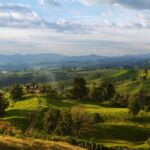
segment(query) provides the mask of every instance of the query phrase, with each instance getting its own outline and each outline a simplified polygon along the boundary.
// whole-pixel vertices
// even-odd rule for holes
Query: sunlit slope
[[[0,149],[3,150],[18,150],[22,149],[23,150],[23,149],[28,150],[85,150],[85,149],[70,145],[70,144],[63,142],[56,142],[52,141],[40,140],[28,138],[24,138],[24,139],[12,137],[6,136],[0,136]]]
[[[131,69],[125,70],[127,69],[123,69],[115,70],[110,69],[106,70],[99,70],[99,74],[98,74],[98,70],[97,72],[94,73],[96,74],[100,76],[94,77],[97,79],[90,80],[90,79],[88,80],[89,86],[92,86],[94,81],[97,85],[102,81],[100,80],[105,80],[111,82],[115,84],[117,93],[128,95],[132,95],[137,93],[142,90],[144,93],[148,94],[150,90],[150,71],[148,71],[149,73],[146,79],[144,80],[142,80],[142,76],[144,73],[144,71],[142,70],[135,70]],[[91,74],[95,74],[93,73],[91,73]],[[87,77],[88,79],[88,76]]]
[[[11,124],[5,125],[4,126],[7,134],[9,127],[10,129],[9,134],[14,135],[19,135],[23,133],[23,135],[28,135],[29,132],[38,134],[43,133],[43,117],[45,112],[51,107],[59,109],[70,108],[74,111],[82,110],[88,113],[99,113],[103,117],[104,121],[97,124],[92,127],[84,134],[78,138],[83,139],[90,141],[92,138],[95,142],[104,144],[106,146],[119,146],[138,147],[143,146],[141,147],[145,147],[148,145],[144,145],[150,134],[150,113],[140,113],[137,121],[135,122],[129,119],[128,108],[117,108],[109,107],[96,103],[73,100],[69,99],[65,100],[51,99],[47,99],[43,97],[38,97],[27,97],[23,100],[15,103],[13,107],[11,106],[7,109],[5,117],[1,118],[4,125],[6,120],[6,122],[10,122],[17,128],[12,130]],[[25,141],[20,140],[16,139],[23,143],[29,140],[25,146],[30,146],[30,142],[36,147],[36,143],[40,143],[41,141],[37,142],[37,140],[31,139],[25,139]],[[14,143],[15,139],[8,138],[7,142]],[[42,146],[45,144],[37,144]],[[41,101],[39,104],[39,98]],[[8,143],[2,143],[9,145]],[[5,138],[0,138],[2,140]],[[52,143],[50,142],[48,145]],[[54,141],[55,145],[57,145]],[[63,145],[59,145],[61,147]],[[6,128],[7,125],[7,130]]]

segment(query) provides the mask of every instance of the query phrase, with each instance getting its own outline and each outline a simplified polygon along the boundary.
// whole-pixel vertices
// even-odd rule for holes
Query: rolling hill
[[[118,67],[149,67],[150,65],[150,55],[142,55],[124,56],[108,57],[95,55],[79,56],[66,56],[58,54],[33,54],[27,55],[16,54],[12,55],[0,55],[0,69],[11,70],[19,69],[21,70],[26,68],[45,67],[76,67],[80,66],[81,67],[101,67],[105,68]]]

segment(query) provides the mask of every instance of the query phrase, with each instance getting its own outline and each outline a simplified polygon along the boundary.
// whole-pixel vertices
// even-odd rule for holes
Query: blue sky
[[[58,53],[66,55],[84,55],[95,54],[109,56],[133,55],[150,53],[150,1],[148,0],[6,0],[0,0],[0,54],[10,54],[19,53],[23,54],[36,53]]]

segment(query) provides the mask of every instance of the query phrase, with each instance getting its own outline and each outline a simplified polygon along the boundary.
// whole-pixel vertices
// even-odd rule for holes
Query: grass
[[[20,138],[5,136],[0,136],[0,149],[3,150],[18,150],[22,149],[31,150],[43,150],[41,149],[46,150],[85,150],[82,148],[76,147],[64,142],[58,142],[42,140],[30,138],[23,138],[25,139]]]
[[[62,100],[50,98],[41,97],[28,95],[21,101],[15,103],[11,103],[10,107],[8,108],[4,117],[0,118],[3,122],[12,123],[17,129],[15,130],[20,130],[25,132],[29,125],[29,123],[39,108],[39,110],[36,115],[37,118],[33,128],[38,131],[36,132],[42,133],[43,123],[43,117],[45,112],[51,107],[59,109],[70,108],[75,111],[76,110],[80,110],[85,111],[88,113],[98,113],[104,118],[104,122],[95,125],[85,134],[80,137],[80,138],[88,140],[92,139],[97,142],[105,145],[109,147],[116,146],[127,146],[133,148],[148,148],[148,146],[145,142],[150,136],[150,113],[140,112],[140,113],[135,120],[131,120],[127,108],[118,108],[108,107],[99,103],[85,102],[80,100],[76,100],[66,99]],[[132,70],[109,70],[103,69],[105,70],[100,70],[89,72],[77,72],[81,75],[91,74],[87,77],[88,83],[91,87],[93,82],[99,83],[100,81],[99,74],[102,79],[107,79],[115,83],[117,92],[124,94],[136,94],[141,88],[144,92],[149,93],[150,84],[150,80],[149,78],[141,84],[140,75],[142,71]],[[95,79],[95,73],[98,76]],[[39,106],[39,99],[41,103]],[[136,78],[133,80],[131,79]]]
[[[43,116],[46,110],[50,107],[58,108],[59,109],[63,109],[67,107],[72,109],[73,110],[77,110],[77,109],[85,111],[88,113],[98,113],[105,119],[104,123],[100,123],[94,126],[86,134],[81,136],[80,138],[88,140],[92,139],[98,143],[102,143],[107,146],[129,146],[131,147],[144,145],[145,147],[145,142],[148,138],[150,134],[150,113],[145,113],[141,112],[138,117],[134,121],[129,119],[128,110],[129,109],[123,108],[118,108],[104,107],[106,106],[99,104],[101,103],[84,102],[66,99],[67,100],[47,99],[44,97],[39,98],[41,99],[42,105],[41,103],[42,108],[39,113],[37,121],[34,127],[35,131],[37,128],[41,133],[43,124],[42,123]],[[38,100],[40,100],[36,97],[28,97],[21,101],[15,103],[13,107],[7,109],[6,115],[2,120],[10,122],[15,124],[18,129],[25,130],[29,125],[29,119],[31,115],[34,111],[38,109]]]

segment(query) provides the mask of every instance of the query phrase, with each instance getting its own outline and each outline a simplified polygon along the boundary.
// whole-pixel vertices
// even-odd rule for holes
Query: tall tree
[[[82,99],[87,96],[88,92],[86,85],[86,82],[84,78],[75,78],[73,84],[73,88],[72,93],[74,98],[79,99],[77,98]]]
[[[139,96],[135,96],[137,95],[130,97],[129,102],[129,107],[128,105],[129,110],[129,114],[130,114],[134,117],[139,113],[140,109],[140,107]]]
[[[23,87],[19,85],[13,85],[10,90],[10,95],[12,99],[16,101],[22,99],[23,95]]]

